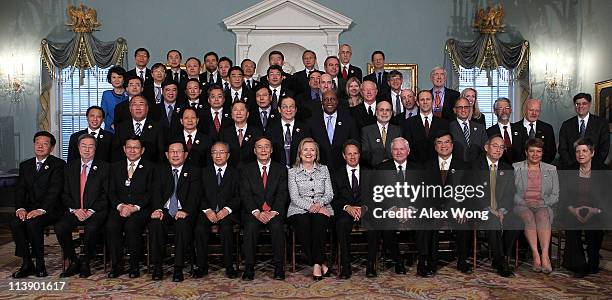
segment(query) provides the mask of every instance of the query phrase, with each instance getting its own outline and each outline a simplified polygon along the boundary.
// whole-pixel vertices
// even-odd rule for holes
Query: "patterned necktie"
[[[226,82],[224,84],[224,92],[229,92],[230,88],[229,90],[229,84],[230,83]]]
[[[136,127],[135,130],[135,135],[140,136],[142,132],[142,127],[141,129],[142,124],[140,122],[136,122],[135,127]]]
[[[277,89],[273,89],[272,100],[272,109],[276,109],[277,103],[278,102]]]
[[[233,101],[236,102],[240,100],[238,92],[235,92],[234,98]]]
[[[261,111],[261,120],[263,128],[266,128],[268,119],[267,117],[267,113],[269,113],[265,110]]]
[[[222,180],[222,168],[218,168],[217,173],[217,182],[218,186],[221,186]]]
[[[82,166],[82,170],[80,176],[80,209],[84,209],[84,192],[86,184],[87,178],[87,164],[83,164]]]
[[[440,167],[441,174],[441,178],[444,185],[446,183],[446,179],[448,171],[446,168],[446,161],[442,161]]]
[[[290,129],[291,124],[287,123],[286,125],[285,123],[286,129],[284,137],[284,146],[286,162],[286,165],[289,166],[291,165],[290,155],[291,149],[292,136],[291,135],[291,127]]]
[[[241,147],[243,143],[244,137],[243,130],[245,130],[241,128],[239,129],[238,130],[239,134],[238,135],[239,146]]]
[[[209,83],[211,86],[214,82],[214,80],[213,73],[210,73],[209,78]]]
[[[175,216],[178,211],[178,201],[177,194],[178,174],[178,169],[174,169],[172,170],[174,182],[173,187],[173,192],[169,200],[168,211],[168,212],[172,217],[176,217]]]
[[[358,179],[356,175],[356,170],[358,169],[352,169],[352,181],[351,188],[353,196],[354,199],[358,198],[360,192],[359,188],[359,184]]]
[[[463,132],[466,142],[467,145],[469,145],[470,141],[470,131],[468,125],[466,121],[464,121],[463,124]]]
[[[398,165],[397,169],[398,169],[397,173],[397,177],[398,181],[402,181],[401,182],[405,181],[404,171],[402,167],[402,165]]]
[[[169,125],[170,124],[172,120],[173,107],[172,105],[168,105],[168,109],[167,116]]]
[[[580,126],[579,133],[580,131],[580,136],[584,138],[585,137],[586,129],[585,121],[583,118],[580,122]]]
[[[435,92],[435,98],[434,107],[434,111],[438,111],[440,110],[441,102],[440,92],[439,90]]]
[[[190,134],[188,134],[188,138],[186,144],[188,151],[189,152],[190,152],[193,145],[192,135]]]
[[[130,162],[128,170],[128,179],[131,179],[132,178],[135,171],[135,166],[134,162]]]
[[[423,117],[425,118],[424,125],[426,136],[429,136],[430,126],[430,124],[428,120],[428,117]]]
[[[342,78],[346,80],[347,78],[348,80],[348,74],[346,66],[344,66],[342,72]]]
[[[534,125],[533,123],[530,123],[529,138],[531,139],[535,138],[535,134]]]
[[[161,87],[157,87],[156,85],[155,90],[155,95],[156,103],[160,103],[162,98],[162,94]]]
[[[178,72],[174,72],[174,76],[173,80],[178,83],[179,83],[179,79]]]
[[[497,210],[496,191],[496,169],[495,164],[491,164],[490,167],[490,179],[489,177],[490,185],[490,198],[491,198],[490,202],[490,206],[492,210]]]
[[[409,115],[408,113],[407,118],[409,118],[413,116],[413,112],[409,112]]]
[[[143,85],[145,80],[144,71],[141,70],[140,73],[140,78],[142,79],[143,83]]]
[[[327,116],[327,124],[326,128],[329,142],[331,144],[333,143],[334,129],[334,127],[332,121],[333,116]]]
[[[381,129],[381,138],[383,146],[387,145],[386,144],[387,134],[385,126],[382,126]]]
[[[41,162],[36,162],[36,168],[37,172],[41,170],[40,169],[42,168],[43,163]]]
[[[219,132],[221,124],[220,125],[219,112],[215,112],[214,121],[213,119],[215,129],[218,133]]]
[[[400,114],[402,111],[402,106],[401,99],[399,94],[396,94],[396,108],[395,115]]]

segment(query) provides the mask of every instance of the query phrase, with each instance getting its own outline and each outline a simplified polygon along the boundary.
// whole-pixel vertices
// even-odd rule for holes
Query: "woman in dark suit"
[[[609,199],[607,186],[611,183],[607,172],[597,171],[607,169],[605,165],[593,161],[595,151],[594,144],[589,138],[580,138],[574,143],[575,155],[577,162],[572,169],[577,171],[569,171],[561,178],[565,179],[562,185],[565,189],[562,193],[560,210],[565,216],[563,225],[566,230],[566,244],[564,252],[563,266],[574,273],[574,277],[581,278],[589,274],[593,274],[599,272],[599,251],[601,247],[604,233],[602,229],[609,217],[609,205],[605,205]],[[585,260],[585,251],[582,237],[583,231],[585,238],[587,260]]]
[[[330,174],[326,166],[319,164],[319,151],[318,144],[311,138],[304,138],[300,143],[298,149],[298,157],[293,168],[288,170],[288,184],[291,203],[287,214],[289,223],[293,225],[296,235],[302,246],[309,262],[313,267],[313,279],[319,280],[330,275],[329,269],[324,263],[325,234],[333,211],[331,204],[333,193]]]
[[[553,271],[549,255],[549,251],[551,232],[551,226],[553,218],[553,211],[551,207],[558,202],[559,196],[559,183],[557,171],[555,166],[542,162],[542,155],[544,146],[544,142],[540,139],[535,138],[527,141],[525,150],[527,159],[513,164],[514,170],[516,191],[514,197],[515,206],[513,211],[524,221],[524,233],[532,252],[533,264],[532,270],[535,272],[543,272],[547,274]],[[540,241],[541,255],[538,251],[538,239]]]
[[[471,88],[465,88],[461,93],[461,97],[467,99],[472,107],[469,119],[473,120],[472,121],[480,123],[486,127],[486,120],[484,114],[481,113],[478,106],[477,101],[477,92],[475,89]]]

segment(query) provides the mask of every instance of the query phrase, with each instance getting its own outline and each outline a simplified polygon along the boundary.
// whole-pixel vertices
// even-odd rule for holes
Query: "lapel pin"
[[[545,138],[543,134],[541,137],[543,140]]]
[[[270,114],[270,118],[274,118],[275,115],[274,114]]]
[[[44,169],[47,170],[49,169],[49,166],[47,165],[45,165]]]
[[[472,129],[475,131],[477,131],[477,128],[475,127]]]
[[[203,107],[201,106],[203,105],[199,104],[196,106],[201,109]]]
[[[180,111],[180,107],[176,107],[176,112],[179,113]]]
[[[455,169],[451,169],[451,173],[454,174],[456,172]]]
[[[139,169],[143,168],[143,165],[139,165],[138,168],[141,168]]]
[[[152,125],[148,125],[148,129],[151,129],[152,127]]]
[[[504,172],[502,171],[500,171],[499,175],[502,176],[504,175]]]
[[[336,124],[339,126],[343,125],[342,124],[342,122],[340,121]]]
[[[350,72],[351,74],[354,73],[354,70],[351,69]]]
[[[182,175],[185,177],[189,176],[188,175],[188,173],[186,172]]]
[[[248,141],[250,137],[250,135],[246,137],[243,139],[246,141]]]
[[[300,132],[300,128],[296,128],[296,132]]]
[[[380,139],[376,139],[377,144],[378,142],[382,142],[381,141]]]
[[[98,136],[101,140],[104,136],[102,134],[99,134]]]
[[[97,170],[97,166],[94,165],[92,168],[94,171]]]
[[[226,117],[230,116],[226,113],[224,115],[224,117],[228,118]]]
[[[515,131],[514,134],[515,136],[518,135],[518,132]]]
[[[198,144],[201,142],[199,140],[195,140],[195,143]]]

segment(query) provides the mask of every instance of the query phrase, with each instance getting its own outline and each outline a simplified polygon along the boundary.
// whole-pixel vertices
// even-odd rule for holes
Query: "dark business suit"
[[[476,161],[484,152],[484,145],[486,144],[488,137],[485,127],[481,124],[473,121],[466,121],[469,129],[469,145],[463,132],[463,124],[461,124],[456,120],[452,120],[449,125],[449,130],[453,137],[453,154],[463,161],[470,162]]]
[[[113,135],[111,132],[104,130],[100,128],[99,132],[96,136],[96,146],[95,159],[104,161],[109,162],[111,161],[111,150]],[[89,129],[85,129],[74,133],[70,136],[67,159],[68,162],[80,158],[78,147],[78,138],[82,135],[88,133]]]
[[[409,160],[422,162],[430,160],[437,156],[436,154],[432,137],[439,131],[448,131],[449,129],[448,121],[442,118],[437,117],[432,114],[429,115],[429,125],[430,123],[429,135],[427,135],[420,113],[418,115],[410,118],[405,121],[403,127],[403,136],[409,141],[410,149],[410,153]]]
[[[192,138],[192,146],[187,158],[184,164],[189,164],[195,167],[201,168],[211,163],[211,157],[210,153],[213,142],[212,142],[211,138],[198,129],[195,134]],[[186,139],[183,131],[180,131],[175,134],[171,140],[183,140],[187,146],[188,136]]]
[[[291,166],[295,163],[297,156],[297,150],[300,142],[303,139],[311,136],[310,129],[305,123],[295,120],[293,126],[291,133],[291,141],[289,151],[289,161],[287,161],[285,146],[285,138],[284,131],[287,129],[283,127],[281,118],[279,117],[271,123],[265,134],[272,142],[273,146],[273,151],[272,156],[273,160],[287,166]]]
[[[404,122],[411,117],[414,116],[418,115],[419,111],[418,107],[417,106],[416,113],[414,111],[412,115],[406,116],[406,110],[404,107],[404,112],[403,112],[392,117],[390,123],[398,126],[403,127]]]
[[[143,87],[148,85],[152,85],[153,84],[153,80],[151,72],[152,71],[148,68],[146,68],[146,72],[144,73],[145,77],[145,79],[142,85]],[[129,78],[134,76],[139,77],[140,77],[140,74],[139,73],[137,74],[136,68],[130,70],[125,73],[124,80],[128,80]]]
[[[593,141],[595,148],[595,154],[592,161],[603,164],[607,158],[610,146],[610,140],[609,125],[606,119],[589,113],[589,117],[584,136],[589,138]],[[576,163],[573,144],[580,136],[579,129],[579,124],[578,117],[575,116],[565,121],[564,121],[559,131],[559,144],[560,166],[563,168],[570,166]]]
[[[254,92],[255,92],[255,88],[259,85],[260,82],[254,79],[253,78],[249,79],[244,78],[244,83],[246,84],[242,85],[247,87],[247,89],[248,89]]]
[[[143,159],[153,162],[161,162],[166,160],[164,155],[165,151],[165,135],[163,127],[158,123],[149,118],[148,117],[142,127],[142,131],[140,137],[142,145],[146,148],[143,155]],[[112,154],[112,162],[126,159],[123,149],[126,140],[130,137],[135,135],[134,126],[131,118],[115,126],[115,134],[113,139]]]
[[[255,94],[252,90],[248,89],[245,83],[243,83],[241,92],[238,99],[243,102],[247,103],[247,109],[249,110],[257,106]],[[230,88],[230,90],[224,93],[225,100],[224,105],[224,109],[231,111],[232,102],[236,102],[234,98],[237,91],[235,91]]]
[[[504,153],[501,160],[510,165],[515,162],[525,160],[526,156],[525,152],[523,150],[524,145],[520,145],[522,141],[526,141],[524,128],[522,124],[513,123],[509,123],[507,129],[509,135],[512,135],[512,149],[505,149]],[[504,134],[502,133],[497,123],[487,129],[487,134],[489,137],[498,134],[503,138]]]
[[[259,168],[258,162],[253,162],[244,166],[241,173],[240,186],[241,205],[244,240],[243,246],[245,257],[245,261],[247,270],[253,268],[255,261],[256,247],[259,233],[263,226],[270,229],[274,256],[273,261],[277,268],[282,268],[284,263],[285,247],[285,238],[284,221],[286,216],[288,199],[288,180],[286,167],[271,160],[267,173],[267,185],[263,187],[262,175]],[[264,201],[269,206],[271,211],[275,211],[279,213],[266,224],[262,224],[252,213],[255,210],[263,211]]]
[[[199,77],[200,81],[205,87],[206,88],[202,91],[205,92],[211,84],[210,80],[210,75],[213,74],[208,72],[208,71],[205,72],[200,74]],[[217,71],[216,76],[213,76],[213,82],[212,84],[221,84],[222,80],[220,74],[217,69]]]
[[[326,128],[328,114],[322,113],[314,115],[308,120],[307,124],[310,128],[313,139],[319,144],[320,154],[320,162],[328,167],[330,171],[335,171],[343,164],[344,160],[342,156],[342,150],[343,143],[350,139],[359,139],[359,133],[355,125],[353,120],[349,114],[341,111],[337,111],[337,116],[335,122],[335,127],[332,141],[330,144]]]
[[[35,157],[20,163],[19,168],[19,176],[15,194],[15,210],[22,208],[28,213],[33,210],[42,209],[47,212],[35,218],[22,221],[13,214],[10,221],[11,231],[15,245],[15,255],[22,258],[25,261],[29,261],[31,257],[35,257],[38,265],[44,266],[44,229],[55,222],[63,213],[63,206],[60,199],[63,186],[65,162],[57,157],[49,155],[41,166],[39,172],[37,170]],[[32,251],[29,250],[31,245]]]
[[[318,91],[314,98],[313,97],[311,88],[307,87],[304,92],[296,96],[296,107],[297,105],[296,119],[301,121],[305,121],[313,115],[322,111],[322,94]]]
[[[356,127],[360,130],[366,126],[371,125],[376,123],[376,115],[375,117],[376,109],[376,103],[372,107],[372,114],[369,113],[364,102],[350,108],[350,113],[355,123]]]
[[[199,120],[198,126],[198,130],[203,132],[211,138],[213,142],[217,142],[220,138],[219,134],[222,128],[229,127],[233,126],[233,121],[231,118],[231,112],[225,109],[220,110],[218,116],[220,123],[220,127],[218,132],[216,129],[214,123],[214,117],[209,106],[207,104],[203,110],[202,116]]]
[[[166,80],[170,80],[174,81],[178,84],[180,85],[181,84],[185,81],[187,81],[187,77],[188,77],[186,70],[180,69],[177,75],[178,75],[178,78],[175,78],[174,73],[175,72],[171,69],[167,69],[166,72]]]
[[[400,127],[392,124],[387,124],[385,145],[383,144],[381,136],[380,127],[376,121],[374,124],[361,128],[361,149],[362,161],[372,168],[384,161],[392,158],[391,153],[391,144],[394,139],[402,136],[402,131]]]
[[[149,229],[151,256],[151,261],[156,268],[160,268],[162,264],[163,248],[166,243],[167,232],[171,226],[174,226],[174,243],[175,249],[174,262],[174,266],[180,268],[184,267],[185,256],[188,255],[189,248],[192,244],[192,234],[201,195],[201,169],[184,164],[181,171],[178,175],[178,181],[176,187],[176,196],[179,202],[181,209],[178,210],[188,213],[186,217],[181,219],[176,219],[169,214],[168,208],[165,207],[175,190],[173,172],[173,168],[167,164],[159,164],[156,171],[152,206],[151,211],[161,210],[163,214],[162,220],[158,219],[150,219],[148,230]]]
[[[390,87],[388,83],[388,78],[389,72],[385,71],[384,70],[379,83],[378,78],[378,74],[375,72],[369,74],[364,77],[363,80],[364,81],[368,80],[373,82],[376,83],[378,92],[377,93],[377,101],[384,100],[381,98],[385,95],[390,93]]]
[[[215,225],[205,216],[204,210],[212,210],[216,213],[227,207],[231,210],[230,214],[217,223],[223,246],[223,258],[226,269],[232,269],[234,247],[233,234],[233,226],[239,217],[240,211],[239,179],[240,173],[234,168],[228,165],[218,185],[217,175],[218,170],[213,163],[202,170],[202,186],[204,186],[203,193],[197,213],[195,232],[195,242],[197,257],[197,264],[199,268],[208,269],[208,244],[211,226]]]
[[[297,94],[300,94],[304,92],[308,87],[309,89],[309,80],[308,75],[305,68],[302,70],[294,73],[293,76],[295,83],[295,89],[297,90],[293,91]],[[315,71],[317,69],[314,69],[309,72]]]
[[[142,93],[142,97],[143,95],[147,101],[149,108],[151,108],[157,104],[157,100],[155,94],[155,90],[156,88],[154,84],[150,84],[152,85],[145,86]],[[159,98],[160,96],[160,101],[163,99],[161,86],[160,85]],[[179,93],[179,98],[183,98],[180,95],[180,91],[178,91]]]
[[[242,133],[244,136],[242,145],[240,145],[238,136],[235,125],[221,129],[220,140],[228,144],[230,149],[230,154],[228,164],[233,167],[240,169],[244,165],[256,160],[256,157],[254,153],[254,147],[255,139],[263,135],[261,129],[254,126],[247,126],[246,131]]]
[[[266,131],[270,124],[279,119],[280,119],[280,115],[279,111],[274,109],[271,106],[269,112],[267,115],[267,120],[265,124],[266,126],[262,123],[262,115],[260,111],[258,106],[257,106],[250,110],[248,120],[247,118],[247,123],[251,126],[260,128],[264,132]]]
[[[354,77],[360,80],[360,82],[363,78],[362,72],[361,68],[358,67],[352,64],[349,64],[349,67],[347,71],[347,76],[346,80],[347,80],[352,77]],[[342,76],[342,65],[340,65],[339,74],[339,76],[343,77]]]
[[[555,137],[553,127],[549,124],[540,120],[537,120],[535,126],[535,138],[541,139],[544,143],[544,146],[542,156],[542,161],[551,164],[555,157],[557,152],[556,145]],[[526,150],[525,145],[529,137],[529,130],[523,126],[523,119],[515,123],[516,124],[523,128],[524,132],[523,135],[518,135],[524,139],[518,142],[522,147],[521,152],[525,153]]]
[[[440,100],[442,100],[442,118],[450,122],[451,121],[456,118],[453,108],[454,109],[455,104],[456,100],[460,97],[460,93],[458,91],[444,87],[444,97]],[[433,88],[429,90],[432,94],[432,104],[435,108],[435,93]]]
[[[127,240],[127,247],[130,258],[129,264],[131,270],[138,270],[142,252],[143,239],[142,234],[150,218],[151,211],[150,209],[154,186],[155,169],[155,165],[148,161],[141,159],[138,164],[134,166],[134,172],[131,179],[128,181],[128,170],[129,166],[127,160],[119,161],[111,164],[111,168],[112,172],[109,180],[109,197],[110,205],[106,229],[107,244],[109,249],[112,269],[122,268],[124,240]],[[139,210],[133,213],[128,217],[124,217],[120,216],[118,208],[120,204],[139,206]]]
[[[55,232],[64,255],[64,259],[76,260],[76,253],[72,238],[72,232],[75,227],[79,225],[84,225],[84,238],[85,252],[83,257],[86,262],[95,254],[97,242],[101,234],[101,230],[107,215],[109,203],[108,199],[109,193],[109,180],[110,168],[108,163],[94,159],[91,163],[84,190],[83,197],[83,209],[88,210],[94,210],[93,214],[82,222],[78,220],[75,214],[71,213],[70,209],[81,209],[80,196],[80,176],[82,169],[82,161],[78,159],[67,164],[64,173],[64,186],[62,198],[63,204],[66,209],[63,216],[55,225]]]
[[[158,104],[156,104],[154,108],[150,111],[149,116],[156,121],[162,126],[164,127],[164,136],[171,136],[176,133],[181,131],[182,127],[180,120],[181,111],[186,105],[176,102],[172,104],[166,104],[163,100]],[[168,119],[168,105],[171,105],[173,108],[170,119]]]
[[[129,108],[129,106],[131,102],[131,98],[129,98],[129,100],[117,104],[114,109],[114,116],[113,123],[115,128],[116,128],[118,124],[124,121],[131,119],[131,114]],[[148,105],[149,109],[150,108],[154,107],[155,101],[155,99],[152,99],[152,103],[147,97]]]

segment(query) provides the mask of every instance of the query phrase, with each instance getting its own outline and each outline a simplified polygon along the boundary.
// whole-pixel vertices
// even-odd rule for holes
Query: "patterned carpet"
[[[506,279],[498,276],[482,261],[474,274],[465,275],[457,271],[452,264],[442,268],[434,278],[424,279],[415,276],[416,266],[410,267],[408,275],[396,276],[391,268],[379,273],[379,277],[374,279],[365,278],[365,262],[358,259],[353,263],[354,271],[351,280],[341,280],[331,277],[315,283],[311,278],[309,268],[303,266],[295,273],[287,272],[287,280],[277,281],[271,279],[273,267],[266,263],[258,264],[255,281],[246,283],[239,279],[230,280],[223,276],[224,272],[217,267],[211,266],[211,274],[202,279],[195,280],[187,276],[185,281],[178,284],[171,282],[171,269],[167,268],[164,281],[152,282],[149,275],[145,273],[139,279],[130,279],[125,276],[115,279],[107,279],[101,265],[96,267],[92,276],[87,279],[73,278],[66,280],[63,291],[10,291],[11,281],[14,286],[17,281],[10,279],[10,275],[21,263],[13,254],[13,243],[0,246],[0,299],[88,299],[92,298],[109,299],[319,299],[323,298],[346,299],[550,299],[612,299],[612,272],[602,270],[599,274],[580,280],[574,279],[564,270],[547,275],[530,272],[530,265],[524,264],[519,267],[516,277]],[[43,280],[31,278],[26,282],[60,282],[59,275],[62,265],[53,263],[58,261],[59,247],[55,242],[55,237],[48,238],[46,250],[49,255],[46,265],[51,275]]]

